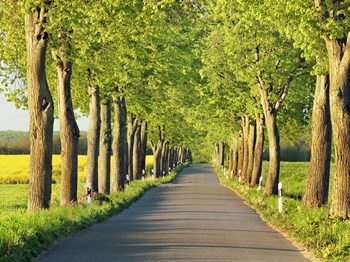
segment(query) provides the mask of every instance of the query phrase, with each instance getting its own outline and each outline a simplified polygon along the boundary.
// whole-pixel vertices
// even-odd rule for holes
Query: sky
[[[0,131],[14,130],[15,131],[29,131],[29,114],[28,110],[16,109],[14,103],[7,102],[5,97],[3,93],[0,93]],[[87,117],[82,117],[76,120],[79,127],[80,131],[87,131],[88,129],[89,122]],[[56,119],[54,123],[54,131],[59,131],[59,121]]]

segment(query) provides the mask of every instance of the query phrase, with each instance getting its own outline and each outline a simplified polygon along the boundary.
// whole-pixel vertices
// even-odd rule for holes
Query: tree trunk
[[[100,193],[105,194],[110,194],[110,184],[111,156],[112,152],[111,145],[112,141],[111,126],[111,105],[110,100],[102,101],[101,108],[101,128],[100,133],[99,166],[99,170],[98,189]]]
[[[154,161],[153,165],[153,169],[155,177],[160,177],[161,175],[161,159],[162,143],[157,142],[159,143],[155,146],[152,146]]]
[[[127,173],[129,174],[130,180],[131,182],[134,178],[133,177],[133,151],[135,134],[137,126],[137,121],[135,117],[132,114],[127,117],[128,126],[127,129],[127,134],[128,152]]]
[[[52,144],[54,113],[53,102],[51,94],[47,84],[45,63],[46,55],[46,51],[48,40],[48,34],[44,29],[45,18],[47,10],[43,7],[34,12],[28,13],[25,17],[26,43],[27,51],[27,71],[28,93],[30,120],[30,177],[29,188],[28,211],[32,211],[49,208],[51,199],[52,165]]]
[[[310,207],[318,206],[319,207],[326,205],[328,201],[330,164],[331,160],[331,127],[330,118],[329,95],[329,80],[328,76],[317,76],[317,79],[312,112],[312,134],[311,153],[306,190],[303,199],[303,205]]]
[[[254,161],[254,150],[256,133],[255,130],[255,125],[251,124],[249,126],[248,146],[248,161],[247,174],[246,181],[247,183],[251,183],[252,174]]]
[[[243,138],[243,159],[242,174],[242,178],[243,182],[247,183],[248,181],[248,176],[247,172],[248,170],[249,152],[248,140],[249,136],[249,126],[250,120],[248,116],[244,116],[246,117],[242,117]]]
[[[60,202],[61,206],[65,206],[77,201],[78,170],[78,151],[79,129],[75,119],[71,95],[71,87],[70,83],[72,70],[72,63],[66,59],[62,58],[56,58],[58,63],[57,67],[58,75],[59,112],[60,126],[61,158],[61,193]]]
[[[154,160],[153,168],[155,177],[160,177],[162,172],[161,167],[161,160],[163,144],[165,139],[164,135],[164,131],[162,130],[160,126],[158,126],[158,141],[156,145],[152,143],[152,148],[153,152]]]
[[[133,153],[133,178],[136,179],[140,179],[141,177],[142,172],[141,165],[141,127],[138,123],[137,125],[134,138]]]
[[[126,179],[126,171],[127,173],[126,167],[127,157],[126,159],[127,151],[127,132],[126,128],[127,122],[125,98],[120,96],[120,93],[113,96],[114,109],[115,113],[114,127],[113,146],[112,144],[113,150],[113,156],[114,160],[112,192],[115,192],[124,190],[124,186]]]
[[[147,142],[147,122],[143,122],[141,126],[141,160],[141,168],[142,170],[146,170],[146,160]]]
[[[218,161],[218,165],[220,168],[224,168],[225,152],[225,145],[224,141],[220,141],[219,144]]]
[[[92,191],[98,192],[98,164],[99,148],[100,126],[100,107],[99,88],[97,85],[89,84],[89,92],[90,102],[89,107],[90,111],[89,116],[90,119],[88,135],[87,160],[87,170],[86,183],[88,188],[92,189]]]
[[[237,175],[242,172],[243,164],[244,147],[243,142],[243,132],[240,132],[238,140],[238,156],[237,171]]]
[[[276,116],[277,112],[274,110],[271,112],[267,111],[267,114],[265,115],[267,132],[268,132],[269,148],[269,171],[268,176],[266,180],[264,195],[269,196],[273,194],[276,195],[278,194],[279,170],[280,172],[280,151],[279,134],[276,121]]]
[[[331,119],[334,147],[335,156],[334,173],[332,193],[332,197],[330,205],[329,215],[332,217],[340,217],[346,219],[350,219],[350,81],[349,77],[350,53],[350,34],[349,32],[346,39],[332,39],[325,37],[326,44],[328,52],[329,63],[330,89],[330,107]]]
[[[238,162],[238,142],[236,138],[234,138],[232,142],[232,167],[231,165],[232,177],[237,176]]]
[[[264,142],[264,118],[263,114],[259,113],[257,114],[256,115],[256,141],[254,151],[254,161],[252,175],[251,183],[249,183],[253,186],[258,184],[260,176],[261,176],[262,162],[262,157]]]

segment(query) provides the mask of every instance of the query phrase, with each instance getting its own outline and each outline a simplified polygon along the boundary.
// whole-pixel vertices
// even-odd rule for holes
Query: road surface
[[[159,186],[150,190],[128,209],[104,222],[91,227],[55,243],[51,248],[38,257],[35,261],[95,261],[99,262],[106,261],[233,261],[308,261],[299,249],[277,232],[269,227],[261,220],[256,212],[248,206],[236,195],[230,190],[220,185],[216,175],[210,165],[194,165],[182,171],[173,183]]]

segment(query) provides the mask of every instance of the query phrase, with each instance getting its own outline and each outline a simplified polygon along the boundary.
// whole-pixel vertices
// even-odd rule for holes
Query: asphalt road
[[[230,190],[220,185],[218,179],[209,165],[194,165],[182,172],[173,183],[160,186],[149,191],[128,209],[105,222],[95,225],[72,236],[57,242],[34,261],[129,261],[270,261],[308,261],[299,249],[277,232],[269,227],[261,220],[256,212],[248,206],[236,195]]]

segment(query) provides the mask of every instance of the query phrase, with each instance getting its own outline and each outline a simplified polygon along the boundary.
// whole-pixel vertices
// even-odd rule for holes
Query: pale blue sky
[[[13,103],[7,102],[5,97],[3,93],[0,93],[0,130],[3,131],[11,130],[20,131],[29,131],[29,111],[25,110],[16,109]],[[76,120],[81,131],[87,131],[89,122],[87,117],[82,117]],[[54,130],[57,131],[59,130],[59,125],[58,120],[55,120],[54,126]]]

